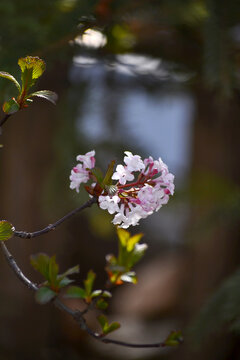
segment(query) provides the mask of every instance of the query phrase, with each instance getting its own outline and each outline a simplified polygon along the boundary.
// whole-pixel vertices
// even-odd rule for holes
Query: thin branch
[[[55,228],[74,215],[79,212],[91,206],[98,201],[97,200],[95,197],[93,197],[84,204],[78,208],[75,209],[57,221],[53,224],[50,224],[46,227],[40,230],[30,233],[31,232],[19,231],[14,231],[14,235],[21,238],[26,238],[30,239],[31,238],[40,236],[53,230],[55,230]]]
[[[103,335],[98,333],[93,332],[87,325],[84,317],[82,312],[78,310],[73,310],[66,305],[60,301],[57,296],[52,303],[59,309],[65,312],[71,316],[78,324],[82,330],[86,331],[90,336],[97,340],[106,344],[113,344],[126,347],[137,348],[145,348],[162,347],[166,346],[164,342],[155,343],[149,344],[144,344],[130,343],[116,340],[103,337]],[[34,291],[37,291],[39,287],[35,284],[29,279],[25,276],[17,264],[11,253],[9,251],[4,243],[5,242],[1,242],[1,246],[5,257],[9,265],[16,275],[27,288]]]
[[[5,115],[1,121],[0,122],[0,129],[3,125],[8,119],[11,115],[12,114],[5,114]]]
[[[36,291],[38,290],[38,286],[29,280],[23,273],[17,264],[11,253],[9,251],[3,241],[1,241],[1,246],[5,257],[8,263],[16,275],[21,281],[24,285],[25,285],[30,289],[34,291]]]

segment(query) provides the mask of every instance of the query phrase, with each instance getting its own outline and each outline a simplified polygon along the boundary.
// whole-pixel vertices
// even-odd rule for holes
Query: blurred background
[[[160,342],[171,330],[182,329],[185,342],[180,348],[167,350],[155,349],[134,350],[96,343],[81,331],[73,321],[50,305],[42,306],[36,304],[32,294],[18,281],[1,254],[0,273],[0,359],[17,359],[55,360],[134,359],[143,360],[166,359],[240,359],[239,335],[240,329],[240,277],[238,272],[240,248],[239,238],[240,196],[239,180],[240,132],[240,2],[231,0],[131,0],[24,0],[1,0],[0,5],[0,69],[19,77],[18,58],[28,55],[39,56],[47,62],[47,69],[36,88],[56,91],[59,95],[58,106],[36,99],[31,107],[12,116],[4,126],[2,136],[0,187],[1,201],[0,218],[10,220],[17,230],[36,231],[55,221],[69,211],[86,201],[87,195],[82,190],[79,194],[69,189],[69,176],[77,155],[95,149],[98,166],[105,169],[112,158],[121,163],[125,149],[142,156],[162,157],[176,177],[176,192],[169,204],[134,228],[129,229],[132,233],[145,232],[144,240],[149,246],[146,255],[136,268],[139,280],[137,285],[126,285],[116,289],[107,313],[109,318],[120,322],[123,326],[111,337],[134,342]],[[107,277],[104,271],[106,254],[117,252],[117,239],[110,215],[95,206],[69,220],[53,232],[31,240],[13,238],[7,243],[23,272],[35,281],[42,281],[30,266],[29,255],[41,252],[56,255],[61,271],[80,263],[80,274],[76,278],[79,285],[90,268],[97,273],[96,288],[102,287]],[[2,78],[0,84],[0,103],[16,94],[14,85]],[[77,308],[80,304],[71,300],[68,305]],[[94,315],[88,320],[94,326]]]

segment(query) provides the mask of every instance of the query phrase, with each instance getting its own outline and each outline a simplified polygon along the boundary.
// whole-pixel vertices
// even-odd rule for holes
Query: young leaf
[[[64,277],[59,280],[59,275],[57,278],[57,284],[58,288],[62,288],[67,286],[73,282],[75,281],[68,278],[69,277]]]
[[[109,165],[105,176],[103,180],[103,184],[106,185],[110,186],[112,183],[112,179],[113,171],[115,163],[114,159]]]
[[[86,293],[87,296],[91,296],[93,286],[96,276],[96,275],[91,269],[88,273],[87,278],[84,282],[85,289]]]
[[[50,257],[47,255],[43,253],[40,253],[36,255],[32,255],[30,258],[31,265],[33,266],[35,270],[39,271],[43,276],[45,279],[49,280],[49,267]]]
[[[103,334],[106,335],[111,332],[117,330],[119,327],[120,329],[120,324],[118,322],[114,322],[110,324],[109,325],[107,318],[103,315],[101,315],[97,318],[101,326]]]
[[[20,58],[18,61],[18,65],[19,65],[21,69],[22,89],[22,94],[26,95],[30,87],[34,85],[36,80],[40,77],[45,70],[45,63],[41,58],[37,57],[28,56],[24,58]]]
[[[18,110],[19,112],[20,107],[16,100],[13,97],[11,100],[7,101],[3,104],[3,111],[7,114],[13,114],[17,112]]]
[[[167,346],[176,346],[180,345],[183,341],[182,335],[181,331],[172,331],[167,338],[164,343],[166,347]]]
[[[48,268],[48,279],[51,285],[57,285],[57,276],[59,271],[59,267],[57,263],[56,264],[56,260],[55,256],[54,256],[50,258]]]
[[[123,273],[125,274],[121,275],[120,279],[124,282],[136,284],[137,282],[137,278],[135,272],[126,272],[128,273]]]
[[[108,304],[104,299],[100,298],[97,302],[96,307],[101,310],[106,310],[108,306]]]
[[[43,98],[49,101],[55,105],[58,98],[58,96],[55,92],[48,90],[42,90],[32,93],[27,97],[28,99],[32,97],[38,97]]]
[[[86,291],[82,288],[77,286],[72,286],[70,287],[69,287],[66,293],[65,297],[72,298],[80,298],[85,299],[86,295]]]
[[[20,66],[22,73],[23,73],[28,70],[32,70],[32,79],[36,79],[40,77],[43,73],[45,70],[46,66],[44,61],[38,57],[27,56],[24,58],[20,58],[18,61],[18,65]]]
[[[140,241],[143,236],[143,234],[141,233],[139,233],[135,235],[131,237],[130,237],[127,243],[127,251],[130,252],[134,249],[135,245]]]
[[[11,238],[14,234],[14,230],[15,230],[12,224],[9,222],[5,220],[1,220],[0,223],[0,241],[5,241]]]
[[[0,71],[0,77],[1,77],[5,78],[13,82],[17,88],[20,93],[21,91],[21,87],[20,85],[13,75],[9,74],[8,72]]]
[[[122,228],[117,228],[117,234],[121,244],[124,247],[126,247],[128,241],[131,235],[130,234],[128,231]]]
[[[69,269],[59,276],[64,277],[74,274],[79,273],[79,265],[77,265]]]
[[[41,304],[45,304],[51,300],[57,295],[54,291],[47,287],[42,287],[38,289],[35,295],[35,298],[37,302]]]

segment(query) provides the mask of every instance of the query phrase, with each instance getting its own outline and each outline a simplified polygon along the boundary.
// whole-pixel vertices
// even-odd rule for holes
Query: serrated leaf
[[[5,220],[1,220],[0,223],[0,241],[5,241],[11,238],[14,234],[14,230],[15,230],[12,224],[9,222]]]
[[[20,85],[13,75],[9,74],[8,72],[0,71],[0,77],[1,77],[5,78],[13,82],[17,88],[20,93],[21,91],[21,87]]]
[[[42,287],[38,289],[35,295],[35,298],[37,302],[41,304],[45,304],[49,302],[51,300],[58,294],[54,292],[54,291],[47,287]]]
[[[176,346],[180,345],[183,341],[183,339],[181,331],[172,331],[167,338],[164,343],[167,346]]]
[[[35,83],[37,79],[41,76],[45,69],[45,63],[41,58],[37,57],[28,56],[24,58],[19,58],[18,63],[21,69],[22,90],[22,96],[24,97],[27,95],[28,91]]]
[[[77,286],[72,286],[68,288],[66,293],[65,296],[65,297],[74,298],[80,298],[85,299],[86,297],[86,293],[85,289],[82,288]]]
[[[16,100],[13,97],[11,100],[7,101],[3,104],[3,111],[7,114],[13,114],[17,112],[18,110],[19,112],[20,107]]]
[[[32,97],[38,97],[43,98],[49,101],[55,105],[58,98],[58,96],[55,92],[48,90],[42,90],[35,92],[29,95],[28,94],[28,99]]]
[[[110,186],[112,183],[112,177],[114,169],[115,162],[113,159],[109,165],[107,171],[103,180],[103,185],[105,185]]]
[[[40,77],[43,73],[45,70],[46,66],[44,61],[38,57],[27,56],[23,58],[20,58],[18,61],[18,65],[20,66],[22,73],[23,73],[28,70],[31,70],[32,74],[32,79],[36,79]]]
[[[87,278],[84,282],[85,289],[87,297],[88,296],[90,296],[92,292],[93,285],[96,277],[96,275],[91,269],[88,273]]]

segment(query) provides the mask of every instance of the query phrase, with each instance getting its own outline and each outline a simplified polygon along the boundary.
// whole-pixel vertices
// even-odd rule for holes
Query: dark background
[[[145,232],[144,240],[149,246],[146,256],[136,268],[139,278],[138,285],[124,286],[116,290],[108,312],[110,319],[121,321],[122,327],[114,336],[119,339],[140,342],[161,341],[172,329],[182,329],[185,340],[184,346],[171,350],[134,350],[99,344],[90,339],[66,316],[50,305],[41,306],[36,303],[32,294],[16,278],[2,256],[0,263],[0,359],[149,359],[239,359],[239,325],[231,331],[231,322],[239,319],[240,311],[236,310],[232,319],[227,318],[232,306],[237,305],[238,283],[228,291],[229,298],[221,297],[221,303],[212,306],[203,321],[195,320],[206,302],[228,276],[233,275],[239,265],[239,212],[240,208],[239,169],[240,98],[239,92],[240,36],[240,1],[192,0],[144,0],[140,1],[108,0],[27,0],[23,1],[5,0],[0,2],[0,68],[19,77],[18,58],[28,55],[39,56],[47,62],[47,69],[36,88],[53,90],[59,94],[58,106],[37,99],[31,107],[12,116],[5,125],[2,136],[0,186],[1,218],[11,221],[17,230],[35,231],[53,222],[88,199],[83,190],[79,194],[69,189],[69,176],[77,155],[95,149],[98,166],[106,168],[110,160],[115,159],[121,164],[125,149],[144,156],[162,157],[176,177],[176,193],[167,206],[135,228],[130,228],[131,233]],[[95,206],[65,223],[54,232],[32,240],[12,239],[7,244],[25,274],[35,281],[41,280],[31,267],[29,260],[30,255],[41,251],[56,256],[62,271],[73,265],[80,264],[80,273],[76,280],[80,283],[90,268],[97,272],[96,287],[101,287],[105,280],[105,255],[116,251],[117,238],[109,215]],[[1,101],[15,95],[14,86],[4,79],[0,79]],[[80,35],[87,29],[95,30],[81,39]],[[95,327],[94,314],[88,321]],[[72,301],[69,305],[75,307],[80,305]],[[193,349],[195,343],[201,344]]]

